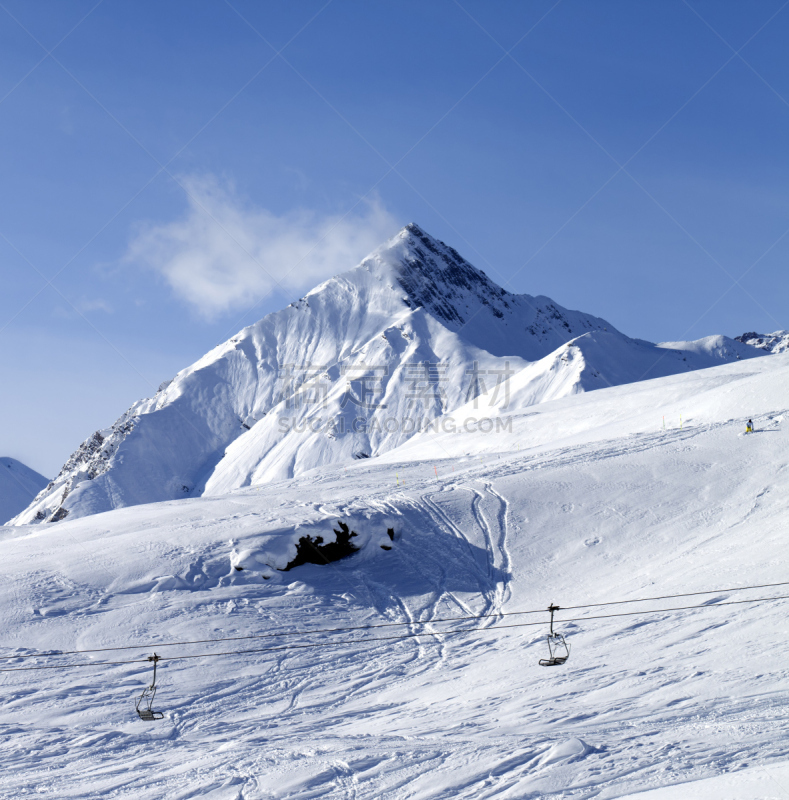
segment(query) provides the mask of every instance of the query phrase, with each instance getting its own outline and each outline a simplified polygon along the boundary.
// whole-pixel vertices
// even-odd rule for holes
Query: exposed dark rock
[[[358,535],[349,529],[348,525],[341,521],[338,521],[339,530],[335,529],[336,541],[323,544],[323,537],[317,535],[314,539],[309,536],[301,537],[297,545],[297,556],[281,571],[287,571],[302,564],[309,563],[322,565],[336,561],[351,555],[359,550],[350,539]]]
[[[86,478],[92,480],[109,470],[109,462],[120,444],[133,429],[138,418],[126,412],[108,431],[96,432],[82,443],[66,462],[55,479],[37,495],[36,502],[60,483],[65,488],[60,501],[62,503],[74,487],[77,480]],[[48,521],[55,522],[63,518],[67,512],[63,511],[62,516],[58,516],[62,508]],[[36,519],[43,519],[36,514]]]
[[[501,319],[504,315],[501,307],[510,308],[508,301],[509,293],[492,282],[487,276],[464,259],[452,248],[430,237],[415,224],[405,226],[410,235],[412,244],[411,250],[412,256],[398,278],[400,285],[407,294],[406,304],[410,307],[424,307],[441,320],[454,325],[462,325],[467,321],[458,311],[456,301],[463,291],[472,293],[480,303],[489,307],[494,315]]]

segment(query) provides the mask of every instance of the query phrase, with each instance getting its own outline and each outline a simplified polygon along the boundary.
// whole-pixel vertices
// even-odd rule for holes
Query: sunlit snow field
[[[288,481],[245,488],[231,494],[134,507],[55,524],[0,529],[3,668],[92,663],[68,669],[1,672],[2,796],[178,798],[610,798],[637,795],[649,800],[789,797],[789,668],[785,598],[716,608],[722,602],[789,596],[788,585],[734,592],[733,587],[789,582],[786,562],[789,498],[789,354],[579,395],[525,409],[498,410],[513,425],[500,433],[425,433],[380,458],[314,470]],[[359,529],[361,551],[338,563],[276,571],[303,532],[328,531],[340,519]],[[556,624],[572,646],[565,666],[543,669],[548,612],[519,615],[522,611],[708,591],[696,597],[559,611]],[[152,675],[147,656],[160,654],[156,705],[164,720],[140,722],[133,705]],[[65,651],[132,646],[130,650],[23,659],[37,651]],[[320,629],[390,624],[397,626],[328,634]],[[692,605],[704,608],[592,618]],[[483,615],[481,620],[415,623]],[[751,415],[758,430],[742,435]]]

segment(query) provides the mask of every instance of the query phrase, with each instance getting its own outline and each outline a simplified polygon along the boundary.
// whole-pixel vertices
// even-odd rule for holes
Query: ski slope
[[[786,635],[789,585],[736,591],[734,587],[789,582],[784,555],[789,492],[789,353],[562,398],[533,407],[459,409],[470,418],[511,417],[510,430],[425,432],[378,458],[320,467],[292,478],[205,497],[130,507],[60,523],[0,528],[3,668],[89,663],[63,670],[0,671],[0,725],[7,768],[0,773],[0,795],[70,798],[470,798],[785,798],[789,765],[789,677]],[[359,530],[360,552],[343,561],[281,571],[302,535],[330,535],[338,519]],[[699,596],[559,611],[556,625],[572,646],[566,666],[541,669],[548,615],[514,613],[705,591]],[[149,724],[136,719],[133,700],[150,680],[149,654],[161,655],[156,705],[165,719]],[[46,657],[34,652],[114,647],[133,649]],[[756,422],[756,434],[743,435],[748,416]],[[341,632],[327,630],[374,625],[389,627]]]

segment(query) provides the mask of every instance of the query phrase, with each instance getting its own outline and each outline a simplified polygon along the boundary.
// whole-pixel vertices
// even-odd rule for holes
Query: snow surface
[[[0,730],[5,747],[0,795],[69,798],[462,798],[785,798],[789,767],[789,679],[785,587],[733,591],[737,587],[786,581],[786,521],[789,508],[789,353],[575,395],[506,413],[512,427],[495,432],[425,431],[378,458],[321,466],[292,477],[213,496],[124,508],[52,525],[4,527],[1,531],[0,632],[6,668],[89,662],[96,665],[53,671],[1,672]],[[329,531],[339,519],[359,528],[365,546],[343,562],[277,571],[303,533]],[[698,597],[558,612],[556,625],[573,647],[567,665],[546,670],[536,664],[545,654],[547,612],[451,623],[440,619],[653,597],[695,591],[709,592]],[[156,704],[165,719],[149,724],[135,718],[134,700],[151,678],[147,655],[162,655]],[[34,652],[130,646],[131,650],[47,657]],[[390,623],[403,626],[334,634],[327,629]],[[653,610],[650,614],[601,618],[606,614]],[[231,643],[204,640],[271,635]],[[728,602],[766,597],[778,599],[724,606]],[[756,422],[756,433],[743,434],[748,416]],[[691,611],[657,611],[687,605],[704,606]],[[470,403],[461,411],[484,418]],[[471,636],[446,633],[474,627]],[[402,632],[422,634],[393,641]]]
[[[48,482],[46,478],[17,460],[9,457],[0,457],[0,524],[5,523],[25,509],[34,499],[39,492],[47,486]]]
[[[658,346],[628,338],[599,317],[563,308],[548,298],[510,294],[452,250],[411,223],[353,269],[318,286],[299,301],[245,329],[164,384],[153,398],[139,401],[109,429],[98,431],[75,451],[53,482],[11,523],[56,522],[138,504],[225,493],[241,487],[303,475],[313,469],[381,455],[401,446],[420,428],[462,406],[474,395],[491,389],[503,372],[520,374],[520,405],[532,405],[581,392],[768,354],[764,351],[723,337]]]
[[[690,782],[627,796],[624,800],[687,800],[691,798],[697,800],[785,800],[789,786],[789,765],[780,765],[761,766],[742,770],[713,778]]]

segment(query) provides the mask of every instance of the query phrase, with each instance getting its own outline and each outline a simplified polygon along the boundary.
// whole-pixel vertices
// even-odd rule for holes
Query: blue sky
[[[554,0],[529,2],[302,0],[298,3],[191,0],[167,2],[4,2],[0,10],[0,367],[5,391],[0,395],[0,455],[12,455],[51,478],[79,442],[236,330],[295,299],[327,275],[353,266],[359,256],[411,220],[445,241],[510,291],[548,295],[563,305],[603,316],[628,335],[659,341],[789,328],[789,195],[789,60],[786,55],[789,14],[784,2]],[[211,227],[217,218],[233,239]]]

